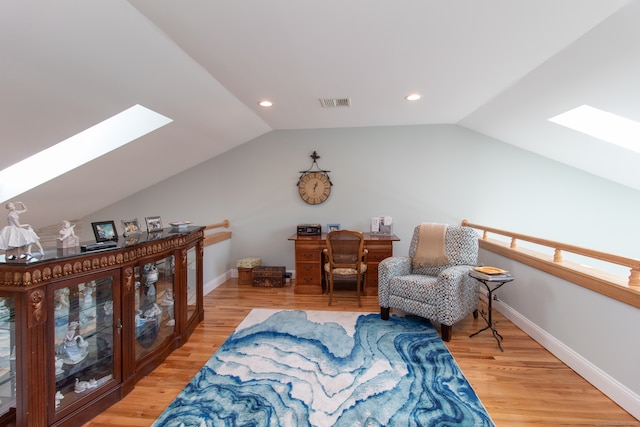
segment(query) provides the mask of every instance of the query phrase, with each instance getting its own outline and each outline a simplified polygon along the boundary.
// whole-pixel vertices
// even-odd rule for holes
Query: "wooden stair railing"
[[[211,234],[207,234],[207,232],[218,228],[229,228],[230,224],[229,220],[225,219],[225,220],[219,223],[212,224],[205,226],[205,236],[203,242],[204,247],[221,242],[222,241],[230,239],[232,236],[232,231],[219,231]]]
[[[640,309],[640,259],[630,258],[536,237],[471,223],[467,220],[463,220],[462,225],[482,231],[482,235],[479,239],[479,247],[530,266],[555,276],[635,307]],[[563,251],[628,268],[630,272],[628,278],[581,265],[563,259]],[[550,248],[553,252],[553,256],[517,246],[519,240]],[[489,232],[510,238],[510,243],[488,238]]]

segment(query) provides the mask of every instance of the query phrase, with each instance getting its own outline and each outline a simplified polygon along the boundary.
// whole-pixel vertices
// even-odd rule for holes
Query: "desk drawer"
[[[392,245],[388,242],[367,242],[366,247],[368,250],[368,261],[373,262],[379,262],[388,257],[392,256],[393,250]]]
[[[368,263],[378,263],[387,258],[391,256],[391,255],[390,251],[370,251],[367,255],[367,259]]]
[[[303,273],[301,274],[296,274],[296,283],[299,284],[306,284],[321,285],[321,275],[317,274],[307,274]]]
[[[296,251],[296,262],[320,262],[321,258],[321,250],[316,249],[314,250],[302,250]]]

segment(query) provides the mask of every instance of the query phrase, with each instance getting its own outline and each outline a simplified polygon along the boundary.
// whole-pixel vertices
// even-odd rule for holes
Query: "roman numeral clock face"
[[[298,185],[300,197],[307,203],[314,205],[320,204],[327,200],[331,191],[331,184],[328,178],[324,173],[315,172],[311,172],[304,175],[300,180]]]

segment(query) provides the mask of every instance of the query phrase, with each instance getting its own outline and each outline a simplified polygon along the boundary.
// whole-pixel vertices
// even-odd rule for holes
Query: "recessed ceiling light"
[[[258,103],[259,106],[264,107],[270,107],[274,104],[272,102],[267,100],[263,100]]]
[[[422,98],[422,95],[415,93],[416,94],[411,94],[405,97],[406,100],[411,101],[416,101]]]
[[[583,105],[556,116],[547,120],[591,136],[636,152],[640,152],[640,123],[633,120],[616,115],[612,113],[595,108],[588,105]]]

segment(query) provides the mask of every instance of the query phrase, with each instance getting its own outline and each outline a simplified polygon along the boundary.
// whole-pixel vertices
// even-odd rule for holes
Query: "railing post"
[[[640,287],[640,269],[636,268],[632,268],[630,271],[629,281],[628,283],[630,287]]]
[[[515,249],[517,246],[516,242],[516,238],[514,236],[511,240],[510,248],[513,249]]]
[[[563,261],[562,251],[561,250],[556,248],[554,253],[554,257],[553,259],[554,263],[559,263]]]

